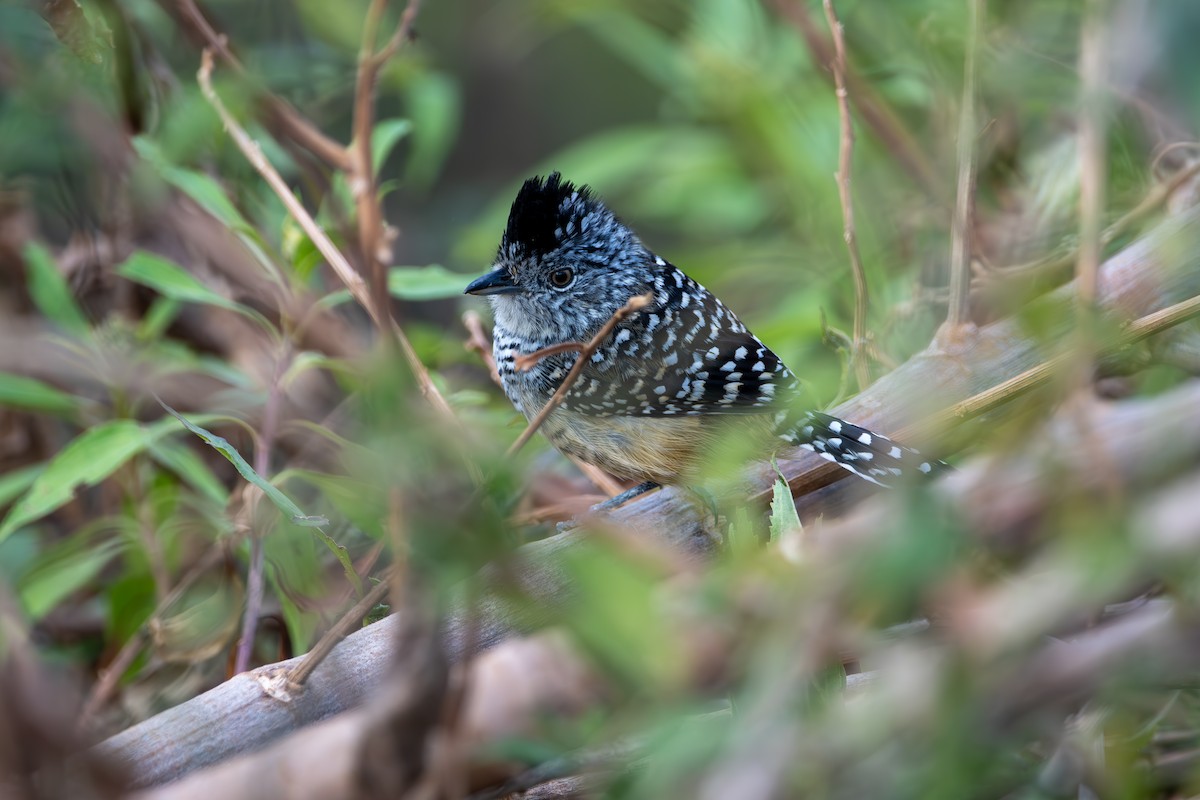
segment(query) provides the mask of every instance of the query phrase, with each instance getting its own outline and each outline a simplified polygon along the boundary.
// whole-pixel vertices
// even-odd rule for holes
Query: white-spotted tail
[[[864,479],[878,485],[888,487],[905,480],[905,476],[934,475],[952,468],[943,461],[928,458],[915,449],[899,444],[885,436],[832,416],[818,412],[808,412],[801,422],[780,435],[783,440],[812,451]]]

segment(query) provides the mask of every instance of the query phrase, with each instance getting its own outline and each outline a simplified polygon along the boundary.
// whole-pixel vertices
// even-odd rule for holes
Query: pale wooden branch
[[[1144,605],[1064,640],[1050,641],[1030,630],[1028,637],[1040,641],[1019,669],[1013,669],[1008,651],[972,650],[975,640],[989,641],[993,632],[951,624],[940,629],[938,634],[951,648],[973,653],[979,680],[986,683],[989,702],[984,719],[990,730],[1003,731],[1020,722],[1028,713],[1069,715],[1119,669],[1140,663],[1140,678],[1176,682],[1191,674],[1200,649],[1200,627],[1187,613],[1177,613],[1170,601]],[[480,656],[472,665],[472,694],[464,713],[462,754],[487,754],[490,744],[533,734],[549,712],[557,719],[577,719],[604,707],[615,696],[607,682],[561,634],[552,632],[511,640]],[[219,796],[228,800],[266,796],[290,800],[354,796],[357,761],[381,715],[370,706],[315,725],[257,754],[243,756],[179,782],[134,796],[140,800],[175,800]],[[739,631],[717,619],[698,618],[678,630],[690,663],[683,686],[690,690],[717,691],[739,672],[735,664]],[[519,770],[521,765],[477,756],[456,765],[473,789],[499,784]],[[870,682],[855,695],[857,705],[879,703],[879,721],[900,726],[906,717],[887,712],[895,699],[890,691],[875,692]],[[939,655],[932,654],[920,669],[911,664],[906,680],[936,680]],[[1005,628],[1009,620],[976,615],[974,624]],[[1193,521],[1186,546],[1191,553],[1200,545],[1200,530]],[[919,703],[937,703],[938,691],[918,692]],[[1026,573],[1017,580],[1037,582],[1042,576]],[[1144,659],[1145,652],[1155,652],[1152,670]],[[786,748],[777,755],[790,757]]]
[[[973,418],[993,410],[1063,374],[1079,356],[1073,351],[1067,351],[1051,358],[999,384],[958,403],[898,432],[899,439],[925,438],[958,422]],[[1112,353],[1137,343],[1200,315],[1200,296],[1195,296],[1140,318],[1128,324],[1108,349]]]
[[[868,284],[857,241],[851,184],[851,169],[854,141],[854,134],[846,85],[846,55],[843,26],[837,17],[831,0],[824,0],[824,10],[832,35],[835,55],[832,65],[839,111],[840,129],[839,162],[836,178],[843,217],[843,236],[849,255],[855,290],[855,303],[853,325],[853,337],[850,350],[850,365],[856,376],[860,392],[871,382],[867,349],[867,319],[869,308]]]
[[[915,428],[906,428],[913,420],[928,418],[931,405],[958,410],[955,403],[970,403],[969,413],[979,413],[977,394],[995,403],[1013,389],[1004,382],[1027,380],[1029,371],[1043,372],[1046,360],[1042,340],[1031,337],[1014,318],[988,324],[957,340],[936,339],[927,349],[874,383],[868,391],[834,408],[833,414],[875,430],[896,432],[898,439],[910,439]],[[1141,239],[1107,260],[1101,271],[1099,305],[1102,311],[1117,320],[1128,320],[1153,313],[1200,294],[1200,209],[1192,208],[1177,217],[1166,220]],[[781,461],[795,496],[810,493],[845,476],[845,471],[809,453]],[[1069,283],[1047,297],[1045,301],[1070,306],[1075,296],[1075,283]],[[1069,320],[1060,320],[1060,329],[1048,336],[1066,336],[1070,329]],[[763,490],[769,490],[770,473],[763,471]],[[1190,316],[1190,306],[1171,313]]]
[[[588,343],[563,343],[544,348],[534,353],[518,356],[515,368],[524,370],[529,368],[545,357],[564,352],[579,350],[579,356],[556,391],[506,453],[511,457],[524,446],[550,415],[564,400],[567,393],[578,377],[588,360],[621,321],[630,315],[650,304],[653,300],[652,292],[632,297],[619,309],[612,316]]]

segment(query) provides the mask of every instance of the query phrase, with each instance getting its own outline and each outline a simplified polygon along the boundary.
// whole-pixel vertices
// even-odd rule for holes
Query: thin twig
[[[1075,270],[1078,293],[1074,404],[1077,412],[1072,415],[1083,447],[1092,455],[1096,470],[1109,489],[1103,494],[1108,502],[1119,502],[1120,484],[1116,467],[1105,455],[1105,450],[1097,440],[1092,422],[1094,409],[1092,384],[1095,364],[1099,348],[1097,333],[1098,310],[1096,306],[1097,282],[1103,251],[1102,228],[1106,182],[1105,155],[1106,128],[1103,111],[1103,95],[1105,83],[1105,0],[1090,0],[1086,3],[1080,38],[1080,74],[1082,82],[1078,126],[1079,203],[1079,255]]]
[[[579,356],[555,393],[508,450],[507,454],[510,458],[523,447],[551,414],[564,401],[566,394],[577,379],[591,356],[611,333],[617,324],[630,315],[650,304],[653,300],[653,293],[648,293],[631,297],[621,308],[616,311],[593,338],[587,343],[569,343],[552,346],[518,358],[518,369],[526,369],[544,357],[569,350],[579,350]]]
[[[386,284],[386,269],[392,258],[392,253],[382,218],[382,210],[376,196],[371,143],[374,124],[375,92],[378,70],[374,57],[377,26],[389,0],[372,0],[366,16],[360,50],[352,119],[352,133],[350,151],[353,166],[348,175],[349,183],[357,212],[359,240],[366,276],[371,289],[371,296],[380,309],[376,313],[381,317],[385,315],[389,300]]]
[[[379,74],[386,62],[410,36],[420,0],[409,0],[394,34],[383,49],[376,52],[377,30],[388,0],[373,0],[366,16],[359,56],[353,113],[351,154],[351,167],[347,172],[357,211],[360,244],[375,301],[381,307],[378,313],[382,317],[389,300],[386,283],[386,269],[392,259],[392,243],[396,232],[384,222],[376,186],[371,144],[375,111],[375,92]]]
[[[945,204],[945,196],[936,170],[916,138],[905,127],[902,120],[872,88],[853,71],[848,69],[846,75],[851,100],[865,124],[900,166],[929,198],[940,204]],[[806,4],[803,0],[774,0],[773,4],[779,13],[792,24],[804,40],[816,64],[829,64],[834,58],[830,44],[823,36],[809,14]]]
[[[454,421],[454,413],[434,383],[405,333],[390,316],[381,316],[363,279],[296,198],[282,178],[266,158],[260,147],[230,114],[213,88],[211,81],[213,62],[212,50],[206,49],[202,54],[202,64],[198,74],[198,79],[205,97],[216,110],[227,130],[244,155],[274,191],[290,213],[358,303],[365,309],[381,334],[392,337],[398,344],[405,358],[417,379],[423,395],[446,420]]]
[[[470,351],[477,353],[487,366],[492,381],[497,385],[502,387],[503,383],[496,365],[489,336],[484,331],[481,316],[476,312],[472,310],[463,313],[462,322],[470,335],[464,346]],[[623,491],[624,487],[600,468],[582,461],[572,456],[568,456],[593,484],[611,497]]]
[[[234,667],[234,674],[240,674],[249,668],[264,591],[263,573],[265,562],[263,535],[252,529],[250,539],[251,551],[246,586],[246,603],[244,611],[241,635],[237,645]],[[265,479],[269,478],[271,453],[278,425],[279,408],[282,398],[282,378],[292,362],[292,347],[289,339],[285,338],[282,351],[276,361],[264,406],[262,427],[255,447],[254,470]]]
[[[351,169],[352,163],[347,148],[323,133],[287,102],[258,86],[261,98],[265,104],[269,115],[274,119],[279,129],[295,142],[331,166],[344,171]],[[188,32],[204,46],[214,49],[224,62],[241,74],[245,74],[244,66],[229,47],[226,37],[217,32],[192,0],[158,0],[166,11],[174,15]]]
[[[589,464],[573,456],[567,456],[594,485],[610,497],[620,494],[625,488],[607,473],[595,465]]]
[[[465,345],[466,349],[477,353],[488,368],[490,377],[497,386],[503,386],[492,350],[492,343],[483,328],[482,320],[479,314],[473,310],[469,310],[462,315],[462,323],[470,335]]]
[[[831,0],[824,0],[825,15],[831,31],[834,44],[834,58],[832,64],[839,112],[840,130],[839,162],[836,178],[844,222],[843,235],[849,254],[855,289],[855,303],[852,345],[850,349],[850,366],[855,373],[860,392],[870,384],[870,373],[866,350],[868,305],[869,299],[868,286],[857,241],[851,186],[851,166],[854,142],[854,134],[846,85],[846,55],[843,26],[837,17]]]
[[[968,0],[968,26],[965,44],[964,77],[960,107],[957,141],[957,178],[956,197],[951,236],[950,269],[950,295],[946,325],[953,330],[969,322],[973,216],[976,175],[976,70],[981,29],[985,12],[985,0]]]
[[[289,687],[300,688],[319,664],[361,621],[368,613],[386,597],[391,588],[391,580],[397,571],[394,567],[388,569],[380,578],[378,583],[369,591],[329,629],[301,661],[287,672],[287,683]]]
[[[1091,336],[1090,322],[1095,310],[1097,279],[1102,252],[1102,223],[1106,178],[1104,164],[1105,152],[1105,126],[1103,114],[1103,89],[1105,81],[1105,57],[1103,0],[1088,0],[1081,35],[1080,71],[1083,84],[1079,120],[1080,217],[1079,237],[1080,243],[1076,272],[1081,318],[1087,336]]]

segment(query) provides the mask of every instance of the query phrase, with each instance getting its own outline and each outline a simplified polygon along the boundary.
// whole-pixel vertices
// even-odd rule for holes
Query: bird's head
[[[526,181],[515,198],[492,271],[473,281],[465,290],[468,294],[487,295],[499,327],[525,339],[546,344],[589,339],[631,296],[645,292],[654,281],[655,257],[644,247],[634,232],[622,223],[585,185],[577,187],[555,172],[544,179],[535,176]]]

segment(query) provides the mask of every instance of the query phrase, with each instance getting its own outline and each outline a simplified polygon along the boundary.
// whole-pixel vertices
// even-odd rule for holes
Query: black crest
[[[583,218],[599,206],[599,201],[594,200],[589,187],[576,185],[562,179],[560,173],[554,171],[543,180],[539,175],[526,180],[517,195],[511,208],[501,249],[511,255],[538,256],[552,251],[567,238],[578,232]]]

